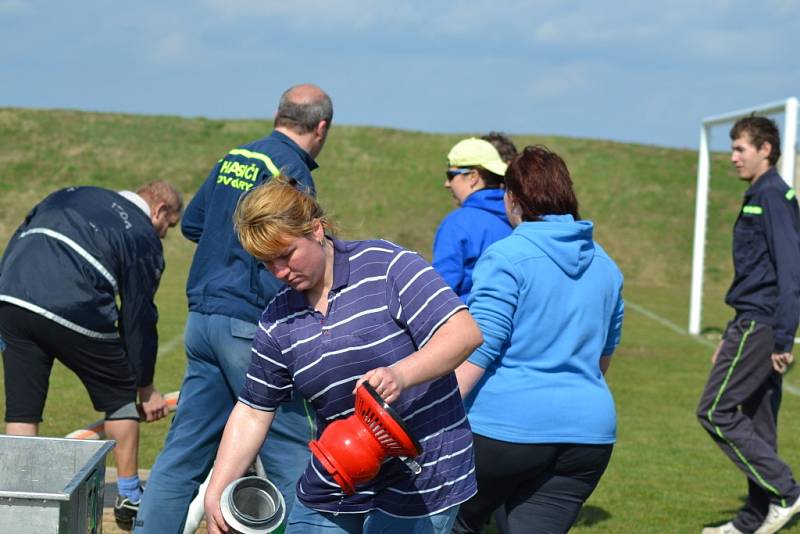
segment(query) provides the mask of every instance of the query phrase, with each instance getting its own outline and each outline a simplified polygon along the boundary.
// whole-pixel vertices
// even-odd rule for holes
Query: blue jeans
[[[180,393],[179,404],[163,448],[150,473],[136,522],[135,533],[182,534],[189,506],[212,467],[226,422],[243,386],[250,360],[252,340],[258,325],[221,315],[207,315],[190,311],[185,330],[185,343],[188,362]],[[302,398],[298,397],[279,408],[260,456],[268,477],[279,489],[286,499],[287,515],[294,500],[296,484],[311,456],[307,444],[314,436],[313,416],[307,414]]]
[[[459,508],[458,504],[432,516],[413,518],[404,518],[392,516],[379,510],[374,510],[363,513],[350,513],[336,514],[315,511],[305,506],[296,499],[284,534],[406,534],[410,533],[419,534],[450,534],[454,522]]]

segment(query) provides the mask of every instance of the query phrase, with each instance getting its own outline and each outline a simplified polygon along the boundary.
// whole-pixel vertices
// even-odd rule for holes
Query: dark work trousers
[[[3,362],[6,400],[6,422],[21,422],[36,423],[41,422],[46,399],[49,389],[49,380],[54,360],[58,360],[75,373],[85,386],[96,411],[114,412],[128,404],[136,401],[137,391],[136,375],[120,339],[97,339],[78,333],[36,313],[15,305],[0,302],[0,337],[4,338]]]
[[[777,417],[781,399],[782,376],[773,369],[771,357],[774,345],[773,331],[771,327],[751,320],[736,320],[729,325],[723,338],[723,345],[713,366],[698,407],[697,415],[701,424],[730,459],[748,477],[748,498],[745,505],[734,520],[734,525],[744,533],[754,532],[764,521],[770,502],[786,506],[800,495],[800,490],[788,465],[779,458],[777,452]]]
[[[457,534],[480,533],[492,514],[500,506],[505,504],[511,534],[559,534],[567,532],[574,522],[581,508],[596,487],[610,460],[613,445],[553,444],[520,444],[501,441],[474,434],[474,447],[478,493],[461,506],[452,533]]]

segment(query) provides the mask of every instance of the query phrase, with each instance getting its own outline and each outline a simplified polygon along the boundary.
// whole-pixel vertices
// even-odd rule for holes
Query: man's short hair
[[[504,134],[496,131],[492,131],[480,138],[492,144],[497,150],[502,160],[508,164],[518,153],[516,146],[510,138]]]
[[[172,213],[181,213],[183,208],[183,200],[182,195],[178,189],[168,182],[160,180],[148,183],[138,188],[136,192],[150,204],[153,205],[160,203],[164,203]]]
[[[320,96],[309,101],[298,101],[293,98],[293,90],[298,86],[294,86],[283,93],[280,99],[278,108],[275,118],[275,127],[285,127],[299,134],[309,133],[315,130],[321,121],[331,122],[333,114],[333,107],[331,99],[326,93],[322,92]]]
[[[770,143],[771,151],[768,158],[770,166],[776,166],[781,154],[779,129],[774,120],[763,116],[757,116],[751,113],[751,115],[738,120],[733,126],[730,131],[730,137],[733,142],[747,133],[752,144],[756,149],[760,149],[766,141]]]

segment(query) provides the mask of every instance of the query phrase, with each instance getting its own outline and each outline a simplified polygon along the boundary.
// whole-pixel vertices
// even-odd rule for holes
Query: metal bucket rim
[[[237,479],[230,483],[223,492],[220,501],[222,514],[226,522],[237,532],[244,534],[266,534],[275,530],[283,523],[285,512],[285,502],[283,496],[274,484],[266,478],[255,476],[249,476]],[[236,511],[233,505],[234,492],[239,489],[255,488],[263,490],[275,505],[275,511],[272,516],[262,521],[258,521],[261,525],[251,526],[241,523],[240,518],[247,515]]]

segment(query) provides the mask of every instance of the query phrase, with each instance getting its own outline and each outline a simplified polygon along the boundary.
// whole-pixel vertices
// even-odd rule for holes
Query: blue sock
[[[136,475],[129,477],[118,477],[117,483],[118,487],[118,493],[123,496],[128,498],[133,502],[137,502],[141,499],[142,493],[140,485],[140,481],[138,475]]]

